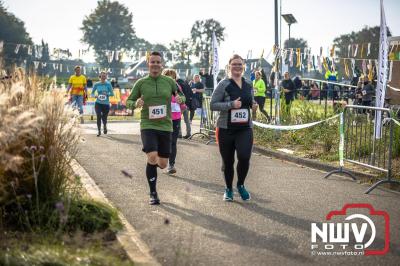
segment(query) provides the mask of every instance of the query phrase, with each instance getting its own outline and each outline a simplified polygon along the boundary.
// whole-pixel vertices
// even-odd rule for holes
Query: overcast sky
[[[138,36],[154,43],[160,43],[167,45],[174,40],[179,40],[190,37],[190,29],[195,21],[212,18],[218,20],[225,28],[225,40],[220,46],[221,65],[225,65],[227,60],[233,51],[245,57],[248,50],[253,50],[253,57],[259,57],[264,47],[265,55],[270,51],[274,41],[274,0],[203,0],[199,1],[187,0],[154,0],[138,1],[120,0],[119,2],[125,4],[133,14],[133,25]],[[380,23],[379,0],[282,0],[282,13],[292,13],[297,20],[297,24],[292,25],[291,36],[305,39],[315,53],[321,46],[326,47],[332,44],[333,39],[339,35],[362,29],[364,25],[376,26]],[[24,21],[28,32],[35,43],[39,43],[43,39],[48,42],[51,48],[70,48],[75,55],[79,49],[88,48],[81,43],[82,33],[79,29],[85,16],[91,13],[96,8],[97,0],[2,0],[8,10]],[[400,0],[384,0],[387,23],[394,37],[400,35]],[[282,19],[282,40],[288,39],[288,27]]]

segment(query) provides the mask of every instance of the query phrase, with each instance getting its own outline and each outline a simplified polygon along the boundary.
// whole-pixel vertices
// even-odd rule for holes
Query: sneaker
[[[167,170],[167,173],[170,174],[175,174],[177,172],[175,167],[170,165]]]
[[[233,201],[233,190],[231,189],[226,188],[225,191],[223,198],[224,201]]]
[[[99,129],[97,136],[98,137],[101,135],[101,131]]]
[[[244,185],[241,185],[237,187],[239,193],[242,199],[242,200],[246,201],[250,200],[251,197],[249,192],[246,189]]]
[[[150,197],[149,204],[152,205],[156,205],[160,204],[160,200],[159,200],[157,192],[152,192],[150,193]]]

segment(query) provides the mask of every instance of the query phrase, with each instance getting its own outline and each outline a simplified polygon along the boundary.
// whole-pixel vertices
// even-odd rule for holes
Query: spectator
[[[310,94],[309,94],[311,99],[314,100],[318,100],[320,96],[320,91],[317,83],[313,82],[315,83],[312,83],[311,87]]]
[[[210,73],[205,72],[205,71],[204,67],[199,73],[203,81],[203,83],[205,86],[205,92],[207,96],[211,96],[212,93],[214,89],[214,85],[213,76],[211,73],[211,67],[210,69]]]
[[[203,92],[204,93],[205,92],[204,85],[201,83],[200,76],[199,74],[195,74],[193,78],[193,80],[191,84],[192,91],[194,95],[193,99],[192,100],[192,106],[190,110],[190,121],[192,122],[195,112],[196,109],[198,108],[202,109]]]
[[[353,104],[356,105],[362,105],[362,79],[360,78],[357,84],[357,87],[355,91],[355,95]]]
[[[290,76],[289,72],[285,72],[284,75],[284,79],[281,83],[281,86],[283,90],[285,96],[286,108],[287,113],[290,114],[291,103],[292,103],[294,97],[295,87],[294,83],[293,82],[290,78]]]
[[[365,106],[372,106],[372,100],[374,93],[374,89],[373,85],[369,82],[367,75],[365,78],[364,76],[364,81],[362,91],[362,105]]]
[[[301,77],[297,76],[293,79],[293,80],[295,91],[294,89],[293,95],[294,93],[294,98],[297,98],[297,94],[300,89],[302,88],[303,84],[302,79],[301,81]]]
[[[186,81],[182,79],[177,79],[176,81],[181,87],[186,99],[185,103],[187,107],[187,108],[182,111],[186,128],[186,134],[183,138],[188,139],[191,135],[191,128],[189,116],[189,112],[193,109],[193,103],[192,105],[194,95],[190,86],[187,81]],[[182,136],[182,134],[180,131],[180,136]],[[194,108],[193,113],[195,110]]]

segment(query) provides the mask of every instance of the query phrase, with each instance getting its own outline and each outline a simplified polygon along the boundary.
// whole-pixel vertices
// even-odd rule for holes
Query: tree
[[[38,70],[38,75],[42,75],[49,74],[50,70],[50,55],[49,48],[48,44],[44,42],[44,40],[41,41],[42,52],[41,56],[40,61],[45,63],[46,64],[44,67],[42,63],[42,65]]]
[[[213,19],[209,19],[207,20],[197,20],[192,27],[191,32],[191,37],[193,44],[193,50],[195,55],[200,57],[200,64],[202,67],[209,68],[210,64],[210,53],[212,45],[212,33],[215,32],[216,38],[218,43],[224,40],[224,32],[225,28],[221,26],[219,22]]]
[[[190,64],[191,62],[190,57],[193,53],[191,47],[190,39],[183,39],[180,41],[174,40],[170,45],[170,51],[176,54],[177,54],[177,59],[176,57],[174,68],[190,68]]]
[[[290,43],[288,39],[284,41],[284,47],[285,49],[292,48],[301,48],[302,50],[307,47],[308,47],[308,45],[307,41],[301,38],[291,38],[290,41]]]
[[[0,41],[4,42],[2,55],[4,60],[4,64],[6,68],[10,67],[14,64],[22,63],[23,60],[27,58],[27,53],[26,49],[21,48],[18,54],[15,53],[16,44],[26,44],[31,45],[32,41],[30,37],[25,28],[24,22],[19,19],[13,14],[8,12],[4,6],[2,1],[0,1]]]
[[[290,43],[288,39],[284,41],[284,49],[288,49],[293,48],[296,53],[296,48],[300,48],[302,54],[304,50],[304,49],[308,47],[308,45],[307,41],[301,38],[291,38],[290,41]],[[293,67],[288,66],[289,73],[292,75],[301,74],[301,72],[296,66],[296,56],[293,56]],[[287,63],[289,62],[284,62]]]
[[[113,56],[111,63],[109,63],[109,56],[112,51],[120,51],[123,49],[129,50],[135,48],[135,44],[138,39],[136,36],[132,23],[132,19],[133,15],[129,11],[127,7],[117,2],[112,2],[109,0],[101,0],[93,12],[83,20],[83,25],[80,29],[82,30],[84,35],[82,41],[87,44],[95,50],[96,59],[99,64],[104,67],[118,68],[122,66],[117,57]]]
[[[352,32],[348,34],[344,34],[334,39],[333,45],[335,45],[336,55],[338,57],[342,57],[348,58],[348,46],[355,44],[364,44],[364,51],[363,58],[378,59],[379,47],[380,30],[380,26],[371,27],[365,26],[363,29],[357,32]],[[370,55],[367,57],[367,43],[371,43]],[[388,37],[392,35],[388,27],[387,32]],[[361,47],[359,47],[358,57],[360,57]],[[353,55],[349,57],[354,57],[354,53]]]

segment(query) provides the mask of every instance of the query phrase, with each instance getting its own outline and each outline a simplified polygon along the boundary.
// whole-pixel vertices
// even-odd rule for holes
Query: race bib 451
[[[158,106],[149,106],[149,119],[161,119],[167,116],[166,115],[167,110],[166,105],[160,105]]]

